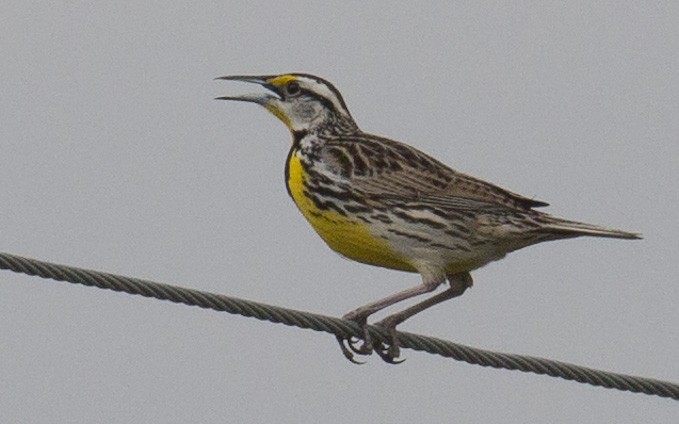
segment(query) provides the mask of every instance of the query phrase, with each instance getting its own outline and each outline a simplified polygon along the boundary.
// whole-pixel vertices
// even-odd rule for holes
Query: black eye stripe
[[[300,87],[300,94],[307,96],[316,100],[323,104],[327,108],[337,113],[342,111],[338,111],[332,101],[323,96],[316,93],[310,90]]]
[[[341,94],[337,88],[333,84],[326,80],[322,78],[313,75],[307,74],[295,74],[299,76],[308,78],[315,81],[316,83],[321,84],[328,88],[335,96],[339,102],[339,103],[344,110],[348,111],[348,108]]]

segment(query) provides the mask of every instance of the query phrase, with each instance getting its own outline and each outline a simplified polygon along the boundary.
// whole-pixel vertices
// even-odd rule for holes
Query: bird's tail
[[[540,232],[556,235],[556,238],[565,238],[583,236],[604,237],[608,238],[629,239],[642,239],[641,234],[614,229],[604,227],[555,217],[546,215],[540,227]]]

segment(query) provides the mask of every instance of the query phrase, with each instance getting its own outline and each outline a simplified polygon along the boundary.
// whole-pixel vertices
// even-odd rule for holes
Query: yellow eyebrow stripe
[[[282,75],[269,80],[269,81],[266,82],[276,87],[279,87],[285,85],[292,81],[294,81],[298,78],[293,75],[285,74],[287,75]]]

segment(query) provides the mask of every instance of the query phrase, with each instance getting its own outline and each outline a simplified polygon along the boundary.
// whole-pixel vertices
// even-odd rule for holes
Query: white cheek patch
[[[284,121],[291,130],[296,131],[308,129],[315,120],[319,117],[321,110],[309,104],[292,103],[280,102],[278,108],[285,117]]]
[[[295,111],[295,115],[298,116],[304,120],[312,120],[317,114],[317,112],[313,105],[306,103],[296,104],[294,107]]]

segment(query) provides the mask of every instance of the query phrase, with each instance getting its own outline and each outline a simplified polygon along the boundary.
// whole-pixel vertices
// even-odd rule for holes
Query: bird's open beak
[[[230,100],[250,102],[256,103],[262,105],[268,105],[273,99],[280,100],[280,97],[276,89],[273,85],[266,83],[273,77],[267,76],[253,76],[238,75],[234,76],[223,76],[214,79],[219,80],[224,80],[239,81],[258,84],[276,94],[275,96],[270,93],[259,93],[217,97],[216,100]]]

